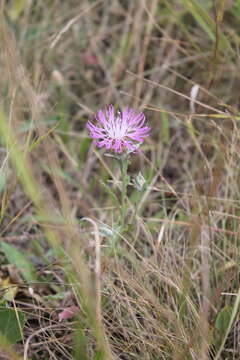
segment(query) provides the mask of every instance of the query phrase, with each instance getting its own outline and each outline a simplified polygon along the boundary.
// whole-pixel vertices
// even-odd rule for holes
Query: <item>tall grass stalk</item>
[[[40,219],[44,219],[42,225],[46,234],[46,237],[51,245],[55,250],[58,257],[64,262],[64,253],[59,239],[59,235],[55,231],[43,223],[52,222],[53,218],[42,197],[41,192],[41,188],[34,177],[31,170],[28,154],[23,152],[13,131],[7,122],[2,108],[0,111],[0,134],[6,145],[9,150],[9,155],[15,168],[21,183],[26,193],[36,208],[37,215]],[[66,231],[70,236],[72,243],[69,248],[68,253],[71,262],[73,266],[72,271],[70,268],[69,278],[79,280],[80,286],[75,287],[79,302],[86,314],[90,325],[94,331],[98,345],[98,349],[102,359],[110,360],[112,357],[111,352],[105,337],[99,313],[96,309],[96,305],[92,297],[92,288],[90,276],[86,265],[81,257],[79,249],[79,242],[76,238],[76,232],[71,224],[68,220],[65,225],[66,227]],[[64,269],[68,272],[68,268]],[[97,310],[100,309],[98,305]],[[73,276],[70,274],[76,274]]]

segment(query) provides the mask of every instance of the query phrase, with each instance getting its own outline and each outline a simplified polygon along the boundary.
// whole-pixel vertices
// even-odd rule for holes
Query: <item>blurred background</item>
[[[9,338],[7,330],[0,325],[0,330],[14,346],[15,352],[1,342],[3,355],[24,359],[73,359],[216,360],[239,359],[240,344],[239,321],[239,216],[240,212],[239,181],[239,88],[240,0],[80,0],[43,0],[12,0],[1,2],[0,43],[0,83],[1,105],[0,123],[1,145],[0,150],[1,168],[0,173],[1,227],[0,278],[2,293],[2,316],[11,316],[4,310],[18,308],[23,318],[21,327],[14,317],[11,327],[21,331],[18,339]],[[116,249],[114,217],[118,210],[120,171],[117,163],[94,146],[86,129],[86,121],[94,119],[95,113],[110,104],[122,109],[128,106],[144,112],[151,129],[151,135],[144,143],[139,153],[131,158],[129,173],[134,181],[144,178],[145,184],[141,191],[132,185],[128,187],[129,208],[129,224]],[[76,277],[84,290],[85,302],[97,310],[95,320],[82,308],[65,263],[55,248],[57,238],[74,265]],[[58,313],[71,306],[81,307],[79,318],[59,322]],[[96,235],[89,220],[84,222],[83,218],[91,219],[101,236],[101,260],[97,258],[102,273],[96,275]],[[99,300],[91,305],[93,297]]]

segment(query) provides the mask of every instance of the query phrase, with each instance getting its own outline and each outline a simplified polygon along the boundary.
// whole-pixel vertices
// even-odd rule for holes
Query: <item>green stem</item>
[[[129,176],[127,175],[127,171],[128,167],[129,159],[128,155],[125,154],[120,157],[120,164],[122,179],[121,198],[121,216],[120,225],[121,231],[123,231],[125,227],[125,222],[128,208],[127,197],[127,187],[129,183]]]

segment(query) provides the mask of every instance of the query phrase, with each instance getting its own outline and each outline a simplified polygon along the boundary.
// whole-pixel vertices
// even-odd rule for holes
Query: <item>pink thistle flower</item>
[[[127,108],[120,112],[115,113],[113,105],[110,105],[106,111],[99,110],[96,116],[97,125],[94,125],[92,122],[88,121],[86,126],[90,132],[90,136],[94,139],[95,144],[100,148],[104,147],[108,150],[112,150],[117,153],[121,153],[127,150],[131,152],[135,151],[148,135],[150,131],[150,127],[145,125],[145,117],[142,112],[136,113],[133,109]]]

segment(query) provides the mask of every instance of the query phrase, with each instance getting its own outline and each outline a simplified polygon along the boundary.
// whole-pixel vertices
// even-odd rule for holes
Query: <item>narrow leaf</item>
[[[22,312],[14,310],[14,309],[7,308],[5,309],[0,309],[0,334],[4,336],[8,341],[9,343],[14,344],[18,341],[20,341],[22,337],[22,330],[26,321],[25,316]]]
[[[24,255],[18,250],[13,246],[4,242],[0,245],[7,259],[10,263],[15,265],[19,270],[26,281],[29,282],[35,281],[37,277],[36,272],[31,262],[27,259],[25,255]]]

